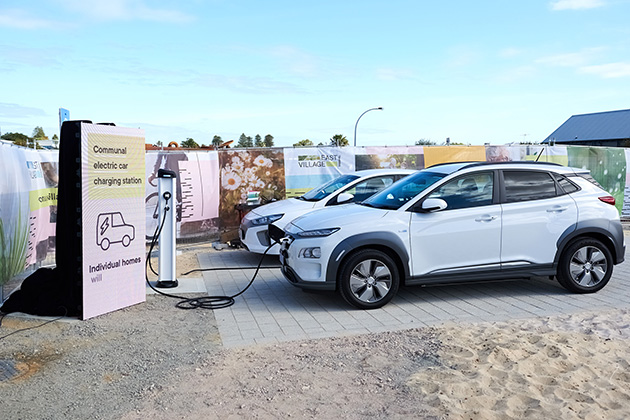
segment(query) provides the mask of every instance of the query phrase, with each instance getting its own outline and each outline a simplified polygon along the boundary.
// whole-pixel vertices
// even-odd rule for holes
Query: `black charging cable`
[[[175,306],[180,309],[195,309],[199,308],[212,310],[226,308],[232,306],[235,302],[235,298],[241,295],[250,288],[256,278],[264,260],[266,254],[277,242],[276,240],[268,247],[264,251],[252,277],[248,285],[236,294],[229,296],[224,296],[220,295],[214,296],[207,296],[192,298],[166,293],[155,288],[150,282],[148,276],[148,268],[156,275],[160,276],[153,268],[151,262],[151,254],[156,243],[160,235],[167,215],[169,210],[168,201],[171,195],[167,192],[164,196],[166,202],[164,215],[160,224],[156,229],[153,236],[147,257],[145,269],[145,275],[146,281],[150,288],[160,295],[181,300]],[[210,271],[250,269],[255,267],[242,267],[226,268],[222,267],[218,268],[199,269],[191,270],[182,274],[185,275],[197,271]],[[263,268],[280,268],[280,266],[271,266]]]
[[[42,327],[48,324],[59,320],[67,316],[67,309],[63,306],[59,306],[58,309],[63,309],[65,314],[35,326],[19,329],[3,336],[0,336],[0,341],[12,335],[26,331]],[[5,316],[9,314],[0,312],[0,313],[0,327]]]

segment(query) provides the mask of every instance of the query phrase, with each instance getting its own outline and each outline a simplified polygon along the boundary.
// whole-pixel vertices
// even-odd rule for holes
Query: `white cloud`
[[[534,66],[530,66],[526,65],[510,69],[501,73],[496,76],[496,81],[500,83],[504,83],[508,84],[517,82],[531,78],[537,74],[537,70]]]
[[[555,67],[578,67],[583,66],[590,62],[607,48],[601,47],[596,47],[594,48],[587,48],[577,52],[567,53],[548,56],[537,59],[535,62]]]
[[[580,71],[581,73],[592,74],[606,79],[613,78],[630,77],[630,62],[616,62],[618,63],[613,63],[598,65],[586,66],[581,68]]]
[[[552,10],[560,11],[561,10],[574,10],[591,9],[601,7],[606,4],[604,0],[553,0],[550,4]]]
[[[319,58],[311,54],[289,45],[282,45],[274,47],[269,50],[269,54],[282,62],[283,64],[290,72],[302,77],[319,77],[322,73],[322,59]]]
[[[220,88],[235,92],[253,94],[276,94],[280,93],[291,94],[305,94],[307,92],[299,86],[289,82],[277,80],[269,77],[228,76],[217,74],[203,74],[194,80],[194,84],[213,88]]]
[[[185,23],[194,20],[194,17],[179,11],[173,10],[154,8],[147,6],[143,0],[94,0],[87,2],[84,0],[58,0],[64,7],[70,10],[98,20],[140,20],[175,23]]]
[[[0,10],[0,27],[7,27],[17,29],[25,29],[29,30],[38,29],[45,29],[55,27],[56,23],[50,20],[36,18],[28,15],[25,11],[16,9]]]
[[[455,69],[466,68],[478,63],[482,58],[480,53],[474,47],[462,45],[454,46],[447,50],[445,62],[446,68]]]
[[[36,116],[36,117],[45,116],[46,114],[42,109],[38,108],[22,106],[22,105],[11,103],[0,103],[0,117],[5,118],[22,118]]]

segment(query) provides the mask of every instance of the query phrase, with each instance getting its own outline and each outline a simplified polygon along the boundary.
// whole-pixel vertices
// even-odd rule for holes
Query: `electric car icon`
[[[100,246],[102,250],[106,251],[112,243],[121,243],[124,247],[128,247],[131,242],[135,239],[135,226],[126,223],[121,213],[119,212],[112,212],[110,213],[102,213],[98,215],[96,228],[97,232],[96,241],[98,246]]]

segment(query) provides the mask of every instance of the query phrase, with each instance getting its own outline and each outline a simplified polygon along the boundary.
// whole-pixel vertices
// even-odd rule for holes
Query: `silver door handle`
[[[497,216],[483,215],[485,216],[481,216],[475,219],[475,221],[480,222],[489,222],[497,219]]]
[[[568,208],[569,207],[555,206],[547,210],[547,212],[552,213],[559,213],[567,210]]]

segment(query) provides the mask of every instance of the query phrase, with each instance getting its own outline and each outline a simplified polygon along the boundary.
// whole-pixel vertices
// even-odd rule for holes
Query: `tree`
[[[237,144],[237,147],[253,147],[253,141],[251,137],[252,136],[247,136],[243,133],[242,133]]]
[[[191,138],[187,138],[186,140],[181,143],[181,147],[186,148],[199,148],[199,145]]]
[[[425,145],[429,146],[432,145],[436,145],[436,143],[435,142],[428,139],[425,139],[424,138],[417,140],[415,143],[415,145]]]
[[[35,140],[48,140],[48,138],[45,134],[43,128],[39,126],[36,126],[33,131],[32,138]]]
[[[313,146],[314,144],[311,140],[307,139],[305,139],[293,144],[293,146]]]
[[[29,139],[29,137],[21,133],[14,133],[10,132],[2,135],[0,138],[4,140],[11,141],[16,145],[22,146],[26,147]]]
[[[214,135],[212,142],[212,145],[216,146],[216,147],[220,146],[223,142],[221,136],[217,135]]]
[[[59,136],[58,138],[57,134],[54,134],[52,138],[52,140],[54,148],[58,148],[59,140]]]
[[[273,147],[274,145],[274,138],[272,135],[268,134],[267,134],[264,139],[264,146],[267,147]]]
[[[349,145],[349,142],[345,136],[341,134],[335,134],[330,140],[330,145],[333,146],[343,147]]]
[[[264,147],[264,143],[261,136],[258,133],[255,137],[254,146],[257,147]]]

